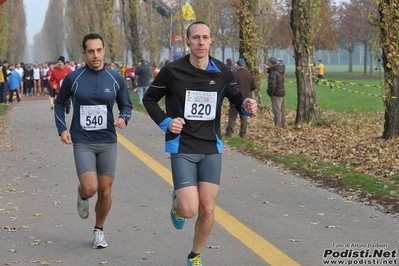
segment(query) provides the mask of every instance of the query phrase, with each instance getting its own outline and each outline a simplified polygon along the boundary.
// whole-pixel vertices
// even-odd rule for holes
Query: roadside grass
[[[6,112],[9,108],[9,105],[5,104],[0,104],[0,116],[6,113]]]
[[[388,181],[380,180],[370,175],[358,173],[353,169],[347,167],[343,167],[321,161],[314,162],[312,159],[300,154],[289,154],[285,153],[275,154],[260,147],[251,142],[238,137],[232,137],[230,138],[224,138],[224,143],[238,151],[242,152],[252,157],[265,162],[271,161],[273,165],[279,167],[283,173],[299,174],[306,178],[311,178],[314,182],[320,186],[338,188],[344,194],[348,191],[356,191],[371,195],[375,198],[383,200],[390,198],[397,200],[399,199],[399,195],[392,192],[399,191],[399,186]],[[393,178],[399,182],[399,175]]]

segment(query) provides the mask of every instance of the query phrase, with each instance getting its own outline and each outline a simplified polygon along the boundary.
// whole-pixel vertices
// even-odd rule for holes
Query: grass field
[[[329,81],[326,83],[322,83],[315,87],[316,95],[321,110],[343,111],[348,112],[381,111],[384,109],[381,95],[382,95],[381,82],[378,77],[363,77],[363,66],[358,66],[354,67],[354,73],[347,73],[348,66],[327,66],[324,78]],[[296,110],[297,104],[297,88],[294,70],[294,66],[287,66],[285,81],[286,90],[285,105],[288,110]],[[270,107],[271,105],[270,98],[266,95],[267,83],[267,79],[263,77],[261,90],[262,100],[262,105]],[[326,72],[328,71],[335,71],[333,72]]]
[[[352,83],[346,84],[331,82],[328,84],[321,84],[315,87],[317,100],[322,111],[332,110],[333,111],[341,111],[351,113],[361,113],[365,111],[380,111],[384,110],[383,104],[381,96],[382,92],[381,88],[377,88],[381,83],[378,77],[371,78],[362,76],[363,70],[363,66],[354,66],[354,73],[347,73],[348,66],[326,66],[326,71],[325,79],[339,82]],[[285,104],[287,109],[295,111],[297,106],[297,90],[294,70],[294,66],[287,66],[285,81],[286,91]],[[261,86],[262,106],[271,107],[270,97],[266,94],[267,84],[267,79],[264,77],[261,82]],[[134,105],[134,109],[141,111],[146,111],[143,107],[138,106],[137,94],[133,94],[132,98]],[[335,71],[328,73],[327,71]]]
[[[357,85],[353,85],[353,83],[378,86],[380,84],[374,80],[351,80],[352,85],[333,82],[324,83],[320,84],[315,87],[317,101],[322,111],[323,110],[343,111],[350,112],[355,112],[383,110],[383,104],[381,96],[382,92],[380,88]],[[297,85],[294,78],[286,78],[286,95],[285,100],[286,108],[290,110],[296,110],[297,104]],[[271,106],[270,98],[266,94],[267,81],[265,79],[262,83],[262,104],[266,106]]]

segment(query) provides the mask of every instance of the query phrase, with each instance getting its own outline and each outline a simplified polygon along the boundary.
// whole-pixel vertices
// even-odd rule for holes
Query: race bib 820
[[[189,120],[200,120],[207,121],[215,119],[216,114],[217,92],[198,91],[188,90],[186,91],[185,104],[184,117]]]

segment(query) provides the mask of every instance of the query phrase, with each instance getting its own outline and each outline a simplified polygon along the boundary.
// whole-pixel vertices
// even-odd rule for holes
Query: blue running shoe
[[[170,213],[172,223],[176,229],[183,229],[183,226],[184,228],[186,222],[186,218],[182,217],[176,210],[173,206],[174,201],[176,198],[176,194],[174,190],[173,189],[172,198],[172,205]]]
[[[202,261],[200,255],[195,256],[197,257],[192,258],[188,258],[187,261],[187,266],[203,266]]]

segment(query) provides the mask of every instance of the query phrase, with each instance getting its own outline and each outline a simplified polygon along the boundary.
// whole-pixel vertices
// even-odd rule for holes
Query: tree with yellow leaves
[[[313,43],[318,26],[318,19],[322,0],[309,0],[305,1],[301,0],[292,0],[292,5],[290,26],[291,26],[293,36],[292,38],[295,61],[295,72],[297,84],[298,98],[297,110],[295,123],[307,123],[317,121],[321,112],[316,97],[316,93],[314,87],[315,83],[312,77],[311,65],[314,60],[314,48]]]

